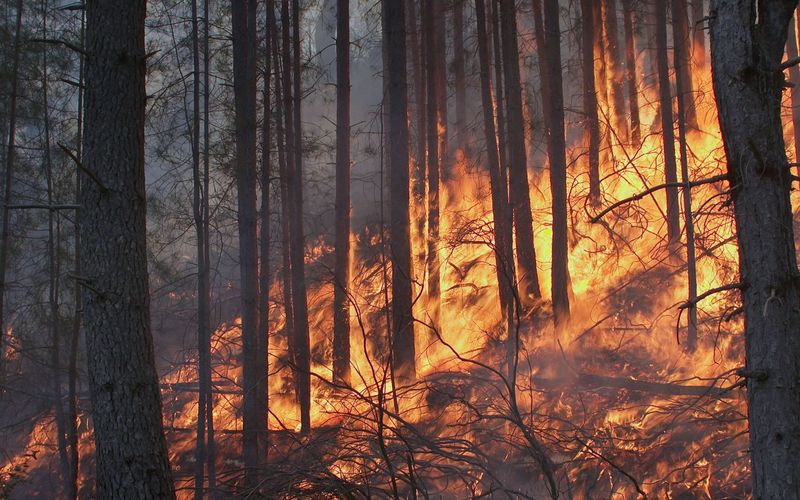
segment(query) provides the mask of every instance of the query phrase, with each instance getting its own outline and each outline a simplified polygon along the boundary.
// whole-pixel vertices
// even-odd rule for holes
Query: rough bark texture
[[[551,103],[550,112],[546,124],[552,200],[553,231],[552,244],[551,292],[555,325],[557,330],[568,321],[570,313],[569,295],[568,246],[567,181],[567,165],[564,120],[564,103],[562,81],[559,10],[558,0],[544,0],[544,16],[545,46],[547,69],[546,75],[549,80],[549,99]]]
[[[779,69],[786,41],[789,20],[798,0],[776,0],[756,2],[752,0],[714,0],[711,5],[710,24],[713,79],[726,155],[739,244],[740,278],[743,283],[747,382],[754,499],[800,499],[800,330],[800,297],[790,198],[791,179],[783,139],[780,109],[783,75]]]
[[[239,254],[242,317],[243,397],[243,453],[245,473],[245,489],[257,486],[261,452],[262,419],[266,411],[263,394],[259,394],[259,381],[263,375],[263,361],[267,357],[259,352],[258,325],[258,282],[257,195],[256,134],[257,128],[256,109],[256,8],[255,0],[233,0],[231,10],[233,29],[234,80],[236,147],[236,177],[238,206]]]
[[[606,54],[608,58],[611,75],[611,95],[614,119],[614,128],[619,140],[625,141],[628,136],[628,129],[625,112],[623,56],[619,41],[619,35],[616,0],[602,0],[602,8],[607,46]]]
[[[500,302],[502,311],[507,320],[511,318],[514,293],[515,278],[512,243],[512,222],[509,208],[507,179],[499,160],[497,139],[494,120],[491,83],[489,69],[490,65],[486,25],[486,12],[484,0],[475,0],[476,20],[477,28],[476,30],[480,71],[481,94],[488,168],[490,177],[495,243],[494,251]]]
[[[592,11],[592,0],[581,0],[582,27],[581,40],[581,52],[583,88],[584,133],[588,148],[589,195],[591,203],[595,206],[599,205],[601,193],[600,186],[599,153],[600,147],[600,130],[598,113],[597,92],[595,83],[594,54],[595,33],[594,18]]]
[[[146,252],[146,199],[144,177],[144,128],[146,59],[144,40],[145,0],[105,1],[91,0],[86,3],[87,24],[86,113],[84,165],[99,182],[83,177],[80,202],[81,254],[82,279],[89,292],[85,295],[84,316],[88,368],[96,448],[97,498],[161,499],[174,497],[173,488],[162,424],[161,403],[150,328],[149,297]]]
[[[675,183],[677,180],[673,113],[672,106],[667,48],[667,32],[666,1],[657,1],[655,10],[656,32],[656,51],[659,94],[659,103],[662,129],[664,166],[666,183]],[[667,234],[669,243],[673,245],[679,241],[680,237],[679,209],[678,204],[678,188],[671,187],[666,189]]]
[[[800,86],[800,67],[797,65],[792,65],[789,69],[789,81],[795,85],[791,90],[791,101],[794,148],[795,155],[794,160],[796,163],[800,157]],[[791,18],[786,47],[788,59],[793,59],[798,57],[797,20],[796,15]]]
[[[520,294],[523,305],[529,305],[532,301],[541,297],[533,236],[533,224],[530,200],[524,132],[516,20],[516,12],[514,0],[500,0],[500,13],[502,40],[503,64],[506,92],[506,105],[509,161],[510,165],[510,199],[513,209],[516,244],[517,267],[519,274]]]
[[[415,375],[415,352],[412,307],[410,229],[409,216],[409,187],[407,107],[405,9],[404,0],[384,0],[383,33],[388,65],[389,116],[391,135],[389,143],[391,204],[390,212],[390,247],[392,266],[392,360],[396,376],[402,380],[412,379]]]
[[[336,46],[337,68],[337,110],[336,155],[335,249],[333,366],[334,379],[339,382],[350,383],[350,304],[349,300],[350,266],[350,216],[351,210],[350,193],[350,65],[349,0],[337,0],[337,31]]]

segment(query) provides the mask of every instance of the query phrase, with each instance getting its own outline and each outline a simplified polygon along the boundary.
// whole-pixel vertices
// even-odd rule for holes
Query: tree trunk
[[[617,141],[626,141],[628,137],[628,129],[625,110],[623,58],[619,40],[619,35],[616,0],[602,0],[602,7],[607,47],[606,53],[608,57],[611,74],[611,95],[614,119],[614,128]]]
[[[350,383],[350,302],[349,298],[350,282],[350,143],[350,30],[349,0],[337,0],[337,33],[336,44],[337,66],[337,109],[336,154],[335,251],[334,304],[333,373],[335,381],[346,384]]]
[[[692,31],[693,45],[691,55],[693,61],[696,69],[702,70],[706,64],[705,29],[707,24],[704,20],[705,16],[704,4],[704,0],[692,0]]]
[[[506,93],[506,106],[510,172],[510,199],[513,211],[516,242],[517,267],[519,271],[520,295],[524,306],[529,306],[535,300],[541,297],[535,253],[527,167],[527,157],[525,148],[519,62],[519,54],[517,42],[516,15],[514,0],[500,0],[500,13],[502,37],[503,64]]]
[[[635,35],[633,25],[633,7],[632,0],[623,0],[623,16],[625,43],[626,77],[628,89],[628,100],[630,116],[631,132],[631,141],[635,147],[641,146],[641,128],[638,98],[639,93],[638,88],[638,83],[637,68],[635,50]]]
[[[674,126],[667,49],[667,29],[666,2],[657,1],[655,10],[656,32],[656,51],[659,89],[659,104],[662,128],[663,150],[666,183],[677,183],[675,146],[674,145]],[[667,234],[671,253],[680,238],[680,231],[678,197],[677,187],[668,187],[666,192]]]
[[[0,233],[0,382],[4,382],[5,368],[5,349],[2,342],[6,335],[5,311],[6,272],[10,240],[10,210],[8,206],[11,202],[16,142],[16,122],[18,91],[18,79],[21,44],[21,31],[23,7],[23,0],[17,0],[16,11],[16,23],[12,61],[11,82],[11,91],[9,101],[9,120],[7,150],[5,159],[3,204],[0,208],[2,212],[2,233]]]
[[[289,187],[292,192],[293,204],[290,218],[292,243],[291,248],[292,283],[296,356],[296,369],[298,396],[300,407],[301,433],[308,433],[311,427],[310,418],[311,387],[310,364],[310,345],[305,276],[305,244],[303,224],[303,153],[301,112],[302,98],[301,88],[302,72],[300,34],[300,19],[301,13],[299,0],[292,0],[293,90],[293,115],[294,137],[293,144],[294,168],[291,172]]]
[[[502,166],[499,161],[497,139],[494,120],[491,83],[489,69],[490,65],[486,25],[486,16],[484,0],[475,0],[478,51],[485,140],[487,152],[487,166],[490,176],[495,242],[494,252],[500,304],[502,313],[507,322],[513,317],[513,306],[515,278],[512,243],[512,220],[509,208],[507,180]]]
[[[97,496],[101,498],[130,498],[153,499],[175,498],[162,423],[161,403],[150,326],[146,239],[146,202],[144,162],[144,117],[146,98],[145,83],[146,63],[144,37],[146,0],[132,0],[113,2],[91,0],[86,3],[87,27],[86,99],[86,120],[84,166],[94,177],[83,176],[80,202],[81,256],[82,281],[90,292],[85,295],[84,325],[96,447]]]
[[[546,124],[550,119],[551,112],[550,91],[550,79],[548,75],[548,67],[547,56],[545,46],[545,32],[542,7],[542,0],[533,0],[532,2],[534,25],[534,29],[538,60],[538,65],[540,76],[540,86],[542,106],[544,121]],[[530,99],[531,103],[534,100]]]
[[[256,136],[257,125],[256,112],[256,5],[255,0],[238,1],[233,0],[231,10],[233,29],[234,81],[236,144],[236,179],[238,198],[239,255],[242,317],[243,399],[242,419],[243,441],[243,455],[245,474],[244,487],[249,490],[258,486],[261,454],[260,443],[261,423],[266,410],[259,389],[259,380],[263,374],[259,368],[265,356],[259,350],[258,304],[259,300],[258,281],[257,197]]]
[[[391,206],[389,235],[392,266],[392,362],[395,374],[399,380],[412,380],[415,376],[415,352],[412,306],[410,230],[409,215],[409,188],[406,69],[405,12],[404,0],[384,0],[383,34],[387,55],[388,71],[389,113],[391,135],[389,143]]]
[[[589,195],[590,203],[594,206],[599,206],[601,194],[600,183],[599,153],[600,149],[600,128],[598,114],[597,92],[595,82],[594,55],[595,31],[592,0],[581,0],[582,31],[581,38],[581,52],[583,88],[584,134],[588,149]]]
[[[693,94],[689,47],[691,39],[690,37],[687,0],[671,0],[672,13],[673,45],[680,48],[674,52],[675,57],[680,57],[680,60],[674,60],[676,80],[680,80],[680,86],[686,95],[684,99],[686,119],[688,126],[694,129],[698,128],[696,111]]]
[[[744,286],[742,291],[745,323],[746,368],[743,372],[747,379],[748,413],[752,459],[753,499],[800,499],[800,398],[800,297],[790,198],[791,179],[782,132],[781,99],[784,77],[776,68],[780,67],[786,41],[789,21],[797,4],[795,0],[755,2],[751,0],[712,0],[710,18],[712,75],[727,163],[738,236],[740,279]]]
[[[504,108],[505,102],[503,71],[501,33],[499,17],[499,6],[496,0],[490,0],[488,4],[490,8],[490,15],[491,21],[489,25],[491,30],[495,80],[495,102],[496,124],[498,148],[498,155],[502,171],[504,172],[504,177],[508,178],[509,172],[506,135],[505,129],[506,123]]]
[[[437,49],[435,14],[435,0],[425,0],[425,6],[422,12],[422,20],[424,36],[423,45],[425,52],[425,61],[427,88],[427,163],[428,185],[428,223],[426,268],[427,272],[427,303],[425,320],[435,332],[440,332],[440,261],[438,249],[439,235],[440,203],[439,197],[443,155],[440,149],[442,145],[440,138],[445,117],[442,112],[442,103],[438,90],[441,78],[440,74],[444,72]]]
[[[791,100],[794,149],[795,154],[794,161],[799,163],[800,155],[800,88],[797,87],[800,85],[800,67],[793,65],[789,69],[789,81],[795,85],[791,90]],[[790,21],[786,47],[787,55],[790,60],[798,57],[797,18],[795,14]]]
[[[463,30],[464,26],[464,0],[455,0],[453,4],[453,48],[454,54],[453,63],[453,74],[455,90],[456,129],[457,147],[466,158],[467,156],[467,125],[466,92],[465,59],[464,36]]]
[[[568,247],[567,180],[567,166],[564,120],[564,104],[562,82],[560,29],[558,0],[544,0],[544,11],[545,49],[549,85],[550,115],[546,121],[552,198],[553,231],[552,244],[552,265],[551,286],[555,327],[557,331],[564,326],[569,319],[570,312],[569,295]]]

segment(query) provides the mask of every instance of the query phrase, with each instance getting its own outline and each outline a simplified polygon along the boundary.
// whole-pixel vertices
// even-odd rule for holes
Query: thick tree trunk
[[[467,121],[466,98],[465,53],[463,27],[464,29],[464,4],[465,0],[455,0],[453,4],[453,49],[454,55],[452,63],[455,93],[456,131],[457,147],[466,158],[467,155]]]
[[[789,81],[795,85],[791,90],[791,101],[794,148],[795,155],[793,161],[798,162],[800,158],[800,86],[800,67],[793,65],[789,69]],[[797,18],[795,14],[790,21],[786,47],[787,55],[790,60],[798,57]]]
[[[144,40],[145,0],[107,1],[90,0],[86,4],[87,25],[86,118],[84,167],[93,174],[93,180],[84,175],[80,199],[81,257],[82,280],[89,292],[85,295],[84,324],[96,446],[97,496],[103,498],[165,499],[175,498],[162,425],[161,403],[150,326],[146,241],[146,202],[144,166],[144,130],[146,57]]]
[[[638,80],[635,50],[635,35],[633,25],[633,0],[623,0],[623,18],[625,42],[625,54],[626,76],[628,91],[628,101],[630,116],[630,140],[636,148],[641,144],[641,128],[638,98],[639,93],[638,88]]]
[[[409,215],[409,184],[407,110],[405,9],[404,0],[384,0],[383,33],[387,56],[388,70],[389,114],[391,135],[389,143],[391,203],[390,244],[392,267],[392,361],[395,374],[399,380],[412,380],[415,376],[415,352],[412,304],[410,230]]]
[[[569,297],[568,244],[567,183],[567,165],[564,120],[564,103],[562,83],[560,28],[558,0],[544,0],[544,21],[547,74],[549,81],[550,116],[546,122],[552,198],[553,231],[552,244],[552,277],[551,285],[555,330],[562,328],[569,319],[570,311]]]
[[[623,56],[619,41],[619,35],[616,0],[602,0],[602,8],[607,46],[606,54],[608,58],[611,75],[611,96],[614,119],[614,128],[618,141],[626,141],[628,137],[628,129],[625,109]]]
[[[599,206],[601,194],[600,183],[599,152],[600,148],[600,128],[598,114],[597,92],[595,82],[594,55],[595,31],[593,9],[593,0],[581,0],[582,29],[581,38],[581,53],[583,85],[584,136],[588,147],[589,197],[592,206]]]
[[[502,36],[503,64],[506,92],[506,105],[510,171],[510,199],[513,211],[516,242],[517,267],[519,271],[520,295],[523,303],[526,307],[541,296],[534,245],[533,228],[528,179],[526,150],[525,148],[517,34],[516,23],[516,9],[513,0],[500,0],[500,13]]]
[[[266,411],[264,404],[263,395],[259,394],[259,380],[263,375],[261,369],[265,356],[259,350],[258,303],[259,299],[258,280],[257,197],[256,132],[257,128],[256,107],[256,7],[255,0],[233,0],[231,13],[233,26],[234,81],[236,144],[236,179],[238,198],[239,254],[242,318],[243,398],[242,420],[243,432],[243,453],[246,490],[258,486],[259,469],[261,458],[261,423]]]
[[[666,2],[657,1],[655,10],[656,32],[656,50],[659,93],[659,102],[662,130],[662,140],[666,183],[677,183],[674,127],[667,47],[667,29]],[[671,253],[674,249],[673,246],[679,242],[680,236],[679,210],[678,203],[678,188],[668,187],[666,193],[667,235]]]
[[[485,140],[487,152],[487,165],[490,177],[495,243],[494,251],[500,303],[503,316],[508,322],[513,316],[513,308],[515,277],[512,243],[512,220],[509,208],[507,179],[499,159],[497,139],[494,118],[491,82],[489,70],[490,64],[484,0],[475,0],[478,51]]]
[[[680,81],[680,86],[685,94],[684,98],[686,119],[688,126],[694,129],[698,126],[692,86],[692,79],[689,48],[691,41],[690,35],[687,0],[671,0],[672,15],[673,45],[679,48],[674,53],[674,57],[680,57],[680,60],[674,58],[674,64],[676,76],[676,80]]]
[[[302,70],[300,19],[301,13],[299,0],[292,0],[293,101],[293,115],[294,137],[293,144],[294,168],[291,172],[289,187],[292,193],[293,204],[290,218],[292,243],[291,248],[292,283],[296,358],[296,374],[302,433],[307,433],[311,430],[310,414],[311,392],[310,357],[310,346],[307,299],[305,277],[305,243],[303,223],[303,152],[301,112],[302,98],[301,88]]]
[[[335,259],[334,295],[333,373],[335,381],[346,384],[350,383],[350,302],[349,298],[350,280],[350,105],[350,30],[349,0],[337,0],[337,33],[336,44],[337,66],[337,119],[336,142]]]
[[[798,0],[763,1],[743,0],[712,0],[710,18],[712,74],[726,156],[739,244],[739,262],[745,321],[746,366],[742,373],[747,377],[748,415],[752,459],[753,499],[800,499],[800,330],[800,297],[790,198],[791,178],[783,138],[781,118],[781,97],[784,80],[780,67],[786,41],[789,22]]]

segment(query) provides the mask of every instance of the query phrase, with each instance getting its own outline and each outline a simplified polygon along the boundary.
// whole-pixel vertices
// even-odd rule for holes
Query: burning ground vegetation
[[[309,293],[312,369],[311,432],[301,434],[291,347],[285,333],[281,281],[273,281],[269,314],[269,403],[267,451],[253,498],[380,498],[384,497],[467,498],[749,498],[750,484],[746,396],[740,371],[743,364],[744,337],[737,282],[737,252],[732,215],[723,183],[704,183],[693,189],[698,291],[696,303],[687,302],[686,265],[684,246],[665,242],[664,190],[648,190],[664,182],[656,99],[643,98],[642,129],[649,132],[635,148],[607,136],[602,155],[603,200],[595,206],[589,200],[584,156],[579,142],[568,149],[569,175],[571,319],[555,330],[546,296],[506,318],[499,308],[488,176],[478,157],[458,162],[443,187],[440,245],[442,300],[438,327],[432,323],[424,285],[424,228],[414,226],[416,378],[403,381],[392,372],[389,354],[390,275],[385,234],[374,224],[353,234],[351,383],[333,382],[331,369],[332,287],[327,264],[332,250],[324,242],[306,250]],[[242,490],[241,322],[232,320],[217,327],[212,340],[213,395],[212,399],[217,490],[223,498]],[[163,415],[178,496],[188,498],[195,493],[198,361],[194,353],[162,376]],[[20,440],[17,455],[6,456],[0,472],[1,493],[13,498],[45,497],[56,488],[58,462],[54,415],[43,409]],[[713,102],[699,102],[700,128],[687,136],[692,179],[710,179],[725,171]],[[534,169],[531,193],[542,290],[549,290],[550,192],[545,168]],[[80,403],[80,497],[93,496],[93,440],[87,400]],[[686,311],[697,305],[697,347],[687,345]],[[610,103],[601,102],[601,111],[610,116]]]

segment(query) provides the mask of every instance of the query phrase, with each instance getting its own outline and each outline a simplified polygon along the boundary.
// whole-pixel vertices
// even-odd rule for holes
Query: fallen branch
[[[555,378],[531,377],[531,381],[538,387],[550,389],[564,389],[568,388],[593,389],[607,388],[624,389],[668,396],[694,396],[731,397],[730,390],[714,386],[687,385],[639,380],[622,377],[614,377],[584,373],[580,373],[573,377]]]

